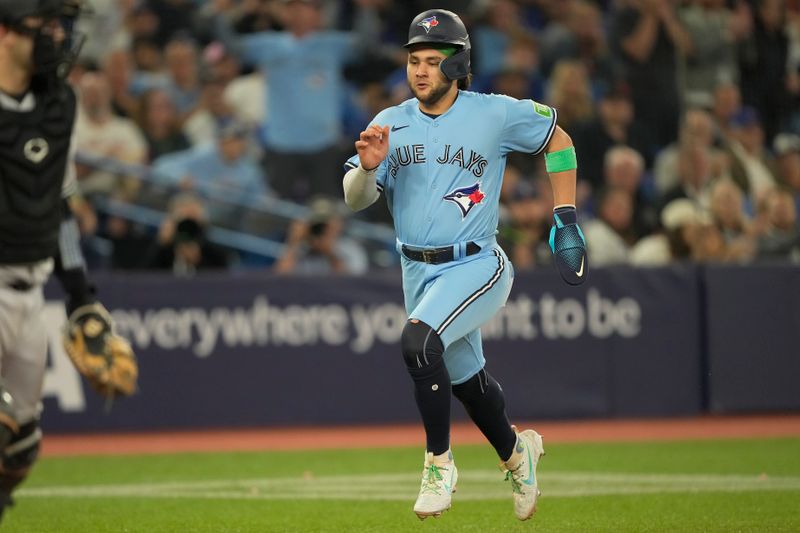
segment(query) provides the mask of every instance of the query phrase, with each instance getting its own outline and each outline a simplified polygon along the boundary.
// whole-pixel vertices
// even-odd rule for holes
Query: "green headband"
[[[458,50],[458,48],[454,46],[448,45],[442,45],[440,46],[433,46],[433,48],[439,51],[448,57],[450,57],[455,54]]]

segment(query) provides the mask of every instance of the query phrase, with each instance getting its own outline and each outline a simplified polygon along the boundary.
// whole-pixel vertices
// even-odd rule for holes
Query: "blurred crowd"
[[[382,201],[356,216],[341,211],[343,163],[354,151],[353,142],[377,112],[411,97],[406,82],[404,44],[410,20],[420,11],[435,7],[457,11],[471,31],[473,90],[534,99],[558,109],[560,126],[573,138],[578,157],[578,210],[593,265],[660,265],[683,260],[717,262],[800,261],[800,0],[414,0],[91,0],[94,14],[81,23],[89,39],[70,77],[81,99],[75,137],[77,151],[149,169],[144,177],[79,164],[78,175],[86,206],[79,214],[86,241],[109,244],[93,265],[118,269],[159,268],[187,276],[201,269],[254,265],[279,272],[362,273],[382,263],[345,231],[352,217],[377,224],[392,223]],[[552,197],[542,158],[515,153],[509,157],[501,195],[500,241],[519,271],[550,263],[547,233],[552,222]],[[213,226],[284,241],[282,257],[259,263],[208,241],[207,229]],[[157,231],[100,208],[111,199],[166,213]],[[308,206],[309,216],[281,224],[262,208],[272,197]]]

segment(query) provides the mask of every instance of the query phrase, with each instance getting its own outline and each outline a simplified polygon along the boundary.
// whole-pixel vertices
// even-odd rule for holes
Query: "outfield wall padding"
[[[706,292],[709,369],[708,384],[711,409],[716,412],[765,411],[800,410],[800,267],[785,265],[763,265],[747,267],[709,267],[705,275]]]
[[[216,428],[417,422],[411,382],[399,351],[399,339],[406,319],[399,272],[383,272],[361,278],[280,277],[265,273],[208,275],[188,280],[153,274],[94,275],[102,299],[115,318],[118,330],[132,341],[141,365],[140,389],[135,396],[118,400],[110,409],[80,380],[60,347],[59,334],[65,316],[56,285],[48,285],[47,321],[50,338],[49,368],[45,379],[43,427],[53,432]],[[797,345],[797,269],[785,269],[788,285],[770,280],[774,288],[742,315],[740,298],[755,297],[757,284],[746,283],[747,269],[703,269],[688,264],[656,269],[594,269],[586,285],[568,287],[550,269],[517,275],[507,305],[482,329],[488,369],[503,385],[512,419],[673,416],[702,413],[708,405],[718,411],[797,406],[787,373],[798,376],[796,350],[789,355],[786,346]],[[757,346],[751,337],[766,331],[769,354],[759,356],[759,374],[743,358]],[[783,301],[784,321],[778,324],[757,309],[764,301]],[[742,372],[757,378],[759,390],[742,395]],[[454,417],[464,419],[466,414],[454,400]]]

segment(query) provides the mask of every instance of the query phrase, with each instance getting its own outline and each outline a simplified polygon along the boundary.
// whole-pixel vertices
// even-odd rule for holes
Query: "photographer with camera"
[[[341,235],[343,222],[336,202],[328,197],[317,197],[310,202],[308,218],[293,221],[288,230],[283,253],[273,266],[274,271],[281,274],[294,273],[310,275],[329,274],[347,274],[354,275],[366,273],[368,266],[367,254],[361,245],[355,241]]]
[[[169,216],[165,218],[159,230],[158,238],[149,255],[148,266],[154,269],[171,270],[176,276],[190,277],[200,270],[226,269],[231,262],[225,251],[206,239],[206,230],[208,222],[206,206],[198,196],[192,193],[183,193],[172,200]]]

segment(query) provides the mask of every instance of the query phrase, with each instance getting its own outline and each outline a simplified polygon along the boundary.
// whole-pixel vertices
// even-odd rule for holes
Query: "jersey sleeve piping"
[[[553,114],[553,119],[549,130],[542,144],[532,155],[539,155],[546,148],[550,141],[554,133],[557,122],[557,110],[551,107]]]

